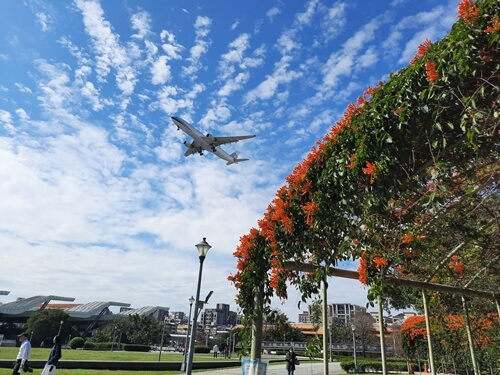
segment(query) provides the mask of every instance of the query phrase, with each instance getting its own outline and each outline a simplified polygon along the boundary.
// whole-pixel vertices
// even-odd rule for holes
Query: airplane
[[[249,160],[250,159],[238,159],[239,153],[237,151],[230,154],[226,153],[220,146],[226,144],[238,142],[238,141],[255,137],[255,135],[214,137],[210,134],[204,135],[186,121],[179,117],[173,116],[171,119],[177,127],[177,130],[181,130],[192,138],[193,142],[184,141],[184,145],[189,149],[184,154],[186,157],[195,153],[202,155],[204,151],[212,152],[213,153],[220,158],[227,161],[226,165],[229,165]]]

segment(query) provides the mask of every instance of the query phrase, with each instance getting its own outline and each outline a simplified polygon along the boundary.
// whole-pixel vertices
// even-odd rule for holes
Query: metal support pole
[[[471,331],[469,315],[468,306],[464,296],[461,296],[462,300],[465,318],[466,328],[471,358],[473,369],[475,375],[479,375],[480,371],[476,357],[474,348],[474,344],[472,336],[472,331]]]
[[[424,309],[425,318],[427,334],[428,349],[429,355],[429,363],[432,375],[436,375],[436,371],[433,351],[432,338],[432,334],[430,322],[430,318],[428,310],[428,303],[427,298],[426,291],[427,290],[423,289],[422,294]]]
[[[263,314],[263,306],[264,302],[263,293],[263,285],[259,285],[257,288],[254,299],[254,309],[255,313],[253,319],[252,328],[251,351],[251,360],[261,360],[262,342]]]
[[[377,296],[378,302],[378,308],[380,327],[380,340],[381,350],[382,370],[384,375],[388,374],[387,368],[386,355],[385,334],[384,324],[383,313],[383,304],[382,297],[383,296],[379,295]]]
[[[166,322],[166,316],[163,321],[163,327],[161,339],[160,348],[159,352],[158,361],[162,360],[161,359],[162,350],[163,346],[165,330]]]
[[[202,277],[203,263],[206,256],[199,256],[200,263],[199,267],[199,271],[195,303],[194,312],[194,316],[191,328],[190,342],[189,347],[188,357],[186,369],[186,375],[191,375],[192,371],[193,363],[194,345],[195,341],[197,326],[198,310],[198,306],[200,297],[201,281]]]
[[[184,347],[184,351],[183,362],[181,366],[181,371],[185,371],[186,367],[187,356],[188,350],[188,344],[189,330],[191,321],[191,317],[192,307],[194,301],[194,297],[191,297],[189,301],[190,301],[190,306],[188,320],[188,325],[186,331],[186,335]]]
[[[327,300],[327,291],[328,287],[326,279],[326,272],[323,277],[322,284],[323,300],[322,309],[323,335],[323,366],[324,370],[323,371],[324,375],[328,375],[329,371],[327,346],[328,344],[328,327],[327,307],[328,309]]]
[[[356,373],[358,372],[357,359],[357,353],[355,335],[355,326],[353,323],[351,327],[352,328],[353,344],[353,353],[354,369],[354,373]]]

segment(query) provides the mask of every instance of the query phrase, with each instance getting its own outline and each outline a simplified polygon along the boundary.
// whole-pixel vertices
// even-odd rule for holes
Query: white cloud
[[[167,56],[161,56],[153,62],[151,67],[152,81],[153,84],[163,84],[168,81],[169,81],[171,77],[170,68],[167,62]]]
[[[82,13],[86,31],[93,41],[94,51],[96,55],[96,71],[101,82],[104,81],[106,76],[109,74],[112,68],[116,70],[116,80],[118,88],[126,95],[130,95],[134,90],[137,80],[129,58],[124,47],[120,45],[118,34],[113,33],[110,23],[105,19],[103,10],[97,1],[89,0],[75,0],[76,5]]]
[[[195,39],[195,43],[190,50],[190,57],[187,58],[187,61],[191,64],[182,68],[183,74],[190,77],[194,80],[196,72],[200,69],[202,65],[200,61],[201,57],[206,54],[210,45],[210,41],[207,39],[210,32],[212,21],[209,17],[197,16],[194,26],[196,35]]]
[[[39,23],[43,32],[45,32],[49,30],[50,29],[49,24],[50,20],[47,14],[43,12],[37,12],[35,15],[38,23]]]
[[[268,17],[269,21],[270,22],[272,23],[274,18],[281,13],[281,10],[279,8],[275,7],[272,8],[266,12],[266,16]]]

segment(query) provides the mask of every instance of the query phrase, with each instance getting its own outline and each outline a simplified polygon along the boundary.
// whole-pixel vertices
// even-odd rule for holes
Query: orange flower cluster
[[[306,224],[310,227],[312,227],[314,222],[314,215],[319,209],[319,207],[312,201],[311,201],[302,206],[303,211],[306,215]]]
[[[425,327],[425,316],[415,316],[413,317],[408,317],[403,323],[401,327],[401,332],[406,332],[412,341],[416,338],[427,338],[427,331]]]
[[[352,169],[354,169],[356,165],[356,154],[354,153],[350,156],[349,161],[349,165],[348,163],[347,168]]]
[[[498,15],[496,15],[492,17],[492,18],[488,23],[489,26],[485,29],[485,32],[490,33],[500,32],[500,16]]]
[[[374,180],[374,176],[377,171],[378,166],[375,164],[368,161],[366,163],[367,166],[364,168],[362,170],[364,174],[370,175],[370,184],[373,184]]]
[[[274,268],[271,270],[270,281],[270,287],[274,289],[276,289],[278,286],[280,275],[283,271],[283,269],[279,268]]]
[[[366,260],[362,258],[360,258],[359,261],[359,265],[357,269],[359,276],[359,281],[363,284],[367,285],[367,267],[366,269],[367,264]]]
[[[405,108],[402,106],[399,107],[399,108],[391,110],[391,114],[392,113],[396,115],[398,115],[404,112]]]
[[[439,79],[439,75],[436,70],[436,63],[432,61],[428,61],[425,66],[426,66],[426,78],[429,83],[433,84]]]
[[[411,65],[415,65],[418,60],[427,53],[427,51],[431,45],[431,41],[429,39],[425,39],[423,43],[420,44],[418,48],[416,53],[410,62]]]
[[[409,233],[407,233],[402,236],[402,242],[405,243],[409,243],[413,241],[414,239],[414,238],[413,234]]]
[[[476,6],[472,0],[462,0],[458,5],[458,18],[460,18],[464,20],[464,22],[468,24],[476,22],[479,17],[480,13],[480,9]]]
[[[380,268],[388,264],[388,260],[377,256],[378,257],[374,257],[373,260],[377,267]]]
[[[464,272],[466,268],[465,264],[461,261],[461,256],[459,255],[455,255],[453,256],[452,256],[449,263],[449,267],[452,268],[455,272],[460,274]]]

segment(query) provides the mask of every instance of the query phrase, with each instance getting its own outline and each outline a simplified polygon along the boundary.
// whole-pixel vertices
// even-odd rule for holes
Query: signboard
[[[243,360],[242,369],[242,375],[266,375],[267,366],[267,362],[263,362],[258,359],[254,360],[250,359],[245,359]]]

